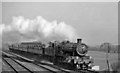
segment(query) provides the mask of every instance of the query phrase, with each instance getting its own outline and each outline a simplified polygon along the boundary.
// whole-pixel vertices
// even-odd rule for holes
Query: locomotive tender
[[[15,51],[14,50],[27,52],[37,54],[43,55],[47,55],[53,57],[54,61],[54,63],[60,63],[58,62],[62,63],[61,62],[72,65],[73,66],[77,69],[88,70],[88,69],[92,69],[93,63],[93,59],[89,56],[87,56],[88,48],[88,46],[86,44],[82,43],[82,39],[77,39],[77,43],[74,43],[69,41],[57,42],[58,41],[51,42],[47,45],[44,44],[40,42],[25,42],[18,44],[14,44],[10,46],[9,45],[9,50]]]

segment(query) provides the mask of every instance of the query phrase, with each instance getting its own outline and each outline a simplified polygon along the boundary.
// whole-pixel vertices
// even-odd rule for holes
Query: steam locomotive
[[[27,52],[43,55],[47,55],[54,59],[53,62],[54,63],[64,63],[68,64],[78,70],[80,69],[81,71],[81,69],[84,70],[92,69],[93,63],[93,59],[89,56],[87,56],[88,48],[88,46],[86,44],[82,43],[82,39],[77,39],[77,42],[75,43],[68,41],[57,42],[57,41],[52,42],[48,42],[50,43],[46,45],[40,42],[23,42],[19,44],[13,44],[9,46],[9,50],[14,51],[14,50]]]

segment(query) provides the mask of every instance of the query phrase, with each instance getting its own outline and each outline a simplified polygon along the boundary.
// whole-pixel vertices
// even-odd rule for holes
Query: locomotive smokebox
[[[77,43],[82,43],[82,39],[77,39]]]

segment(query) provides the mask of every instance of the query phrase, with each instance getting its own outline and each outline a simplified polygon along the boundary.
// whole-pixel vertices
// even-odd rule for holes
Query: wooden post
[[[42,50],[42,54],[45,55],[45,45],[43,44]]]
[[[54,51],[54,56],[53,61],[55,64],[56,57],[56,53],[55,49],[56,51],[55,47],[55,43],[51,44],[53,45],[53,51],[54,49],[53,53]]]
[[[106,45],[107,52],[106,50],[106,57],[107,65],[109,73],[110,73],[110,68],[109,65],[110,67],[109,62],[109,56],[110,48],[110,44],[108,42]]]
[[[109,71],[110,71],[109,62],[108,57],[108,53],[106,51],[106,59],[108,70]]]

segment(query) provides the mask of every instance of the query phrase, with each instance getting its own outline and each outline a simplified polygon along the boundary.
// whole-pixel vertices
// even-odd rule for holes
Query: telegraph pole
[[[108,70],[110,73],[110,70],[109,59],[110,48],[110,44],[108,43],[106,43],[106,58]]]

